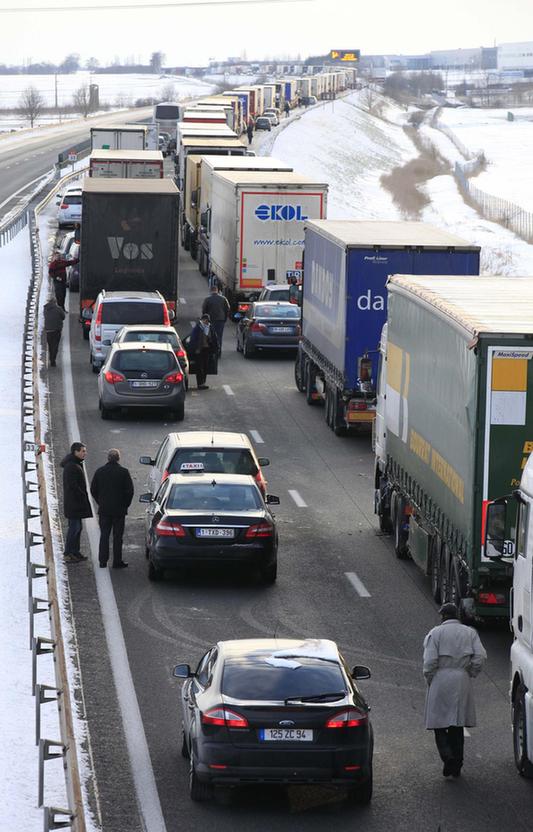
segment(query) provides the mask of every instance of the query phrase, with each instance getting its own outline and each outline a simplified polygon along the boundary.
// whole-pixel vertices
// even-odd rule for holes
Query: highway
[[[88,475],[104,462],[108,447],[119,447],[134,479],[136,494],[127,522],[125,557],[130,568],[109,574],[120,617],[126,650],[167,832],[209,828],[224,832],[240,828],[249,832],[323,830],[328,823],[343,831],[362,825],[368,832],[433,831],[447,832],[530,831],[533,802],[532,785],[518,777],[513,766],[508,697],[510,633],[505,626],[482,627],[480,634],[490,658],[475,685],[479,725],[466,740],[464,776],[458,780],[444,780],[432,733],[423,728],[425,684],[421,672],[422,638],[439,620],[426,580],[411,562],[395,560],[391,539],[380,535],[373,511],[373,456],[369,436],[335,437],[325,424],[322,407],[309,407],[294,386],[292,356],[259,357],[249,362],[236,352],[233,323],[227,326],[218,377],[209,377],[210,390],[199,392],[191,384],[183,429],[218,428],[254,432],[259,454],[270,457],[269,491],[282,499],[277,513],[280,541],[278,582],[267,589],[241,573],[170,575],[162,583],[149,584],[144,554],[143,507],[136,499],[145,489],[148,469],[138,463],[139,454],[154,454],[165,433],[179,428],[162,417],[131,415],[103,423],[97,410],[97,382],[89,367],[87,343],[82,340],[76,313],[77,295],[70,296],[70,341],[62,345],[58,368],[46,371],[50,385],[52,442],[57,464],[66,451],[73,414],[88,449]],[[373,677],[360,685],[370,704],[375,734],[374,798],[369,808],[350,807],[341,793],[324,787],[247,788],[233,794],[221,790],[212,804],[192,804],[187,793],[188,764],[180,755],[179,681],[171,677],[172,665],[185,660],[195,665],[208,647],[221,638],[276,636],[291,637],[329,637],[337,641],[349,664],[369,664]],[[82,678],[104,832],[140,832],[142,828],[118,701],[124,690],[120,676],[113,680],[92,561],[68,566]],[[187,335],[208,288],[189,255],[182,251],[179,294],[181,299],[178,330]],[[75,414],[69,412],[66,394],[71,372],[75,394]]]

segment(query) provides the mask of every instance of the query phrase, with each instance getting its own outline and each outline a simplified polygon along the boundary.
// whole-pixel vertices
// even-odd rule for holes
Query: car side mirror
[[[176,316],[174,310],[170,310],[172,309],[168,310],[169,320],[174,320]]]
[[[195,675],[191,671],[190,665],[186,664],[178,664],[173,669],[173,676],[177,678],[183,679],[187,679]]]
[[[504,557],[511,557],[514,553],[514,542],[511,536],[509,512],[508,509],[508,497],[502,497],[488,504],[486,511],[484,529],[484,539],[483,551],[486,558],[495,560]]]
[[[93,315],[93,311],[88,307],[84,307],[82,311],[82,318],[87,321],[88,320],[89,321],[92,319]]]
[[[151,503],[153,500],[152,494],[149,492],[145,492],[139,496],[139,502],[142,503]]]
[[[144,455],[139,457],[139,463],[145,465],[154,465],[156,461],[149,456]]]
[[[280,499],[279,497],[275,495],[267,494],[266,497],[266,503],[269,505],[280,505]]]
[[[362,680],[371,678],[371,672],[369,668],[365,666],[359,665],[355,665],[351,672],[352,678],[356,680]]]
[[[242,315],[240,312],[236,312],[235,314],[234,312],[233,318],[236,322],[237,321],[241,320],[243,316]]]
[[[270,460],[267,458],[263,457],[259,457],[258,460],[259,465],[262,467],[266,467],[270,465]]]
[[[105,339],[102,343],[103,346],[111,346],[111,340],[107,339]]]

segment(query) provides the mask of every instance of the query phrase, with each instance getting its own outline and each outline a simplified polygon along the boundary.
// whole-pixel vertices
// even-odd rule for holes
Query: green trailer
[[[411,557],[429,577],[436,602],[453,601],[459,605],[465,618],[509,617],[509,592],[512,580],[514,540],[503,541],[497,557],[486,558],[483,549],[483,529],[487,502],[516,489],[533,444],[533,277],[406,276],[396,275],[388,280],[388,321],[382,340],[376,426],[376,508],[382,529],[393,533],[397,557]]]

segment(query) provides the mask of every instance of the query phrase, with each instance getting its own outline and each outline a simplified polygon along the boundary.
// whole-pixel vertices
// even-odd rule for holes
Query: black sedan
[[[237,351],[241,351],[246,359],[252,357],[257,350],[297,349],[301,334],[301,309],[297,305],[287,302],[272,302],[254,302],[246,313],[238,322],[237,329]]]
[[[146,514],[146,552],[149,562],[149,580],[158,580],[166,568],[223,565],[251,566],[258,570],[265,585],[276,581],[278,537],[274,517],[267,504],[279,504],[279,498],[268,494],[265,500],[252,476],[204,473],[202,464],[192,462],[181,465],[182,473],[170,475],[161,485],[154,498],[150,493],[141,495],[140,501],[149,503]]]
[[[194,673],[186,663],[174,667],[174,676],[185,680],[182,691],[183,756],[190,759],[189,792],[195,802],[210,799],[214,785],[265,784],[329,784],[348,788],[348,794],[356,803],[367,804],[372,796],[373,734],[367,705],[354,680],[370,678],[369,668],[358,666],[349,670],[335,643],[328,640],[251,639],[219,642],[204,655]]]

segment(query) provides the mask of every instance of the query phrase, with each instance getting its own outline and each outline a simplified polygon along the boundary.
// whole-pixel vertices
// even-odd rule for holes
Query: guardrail
[[[3,223],[0,223],[0,247],[10,242],[28,223],[28,206],[53,181],[57,174],[56,168],[47,173],[39,183],[34,190],[29,193],[24,199],[24,204],[17,207],[14,211],[9,213]]]
[[[48,504],[46,479],[43,460],[44,447],[41,443],[41,430],[38,373],[38,302],[43,274],[42,257],[35,211],[26,211],[31,240],[32,274],[28,290],[23,338],[21,400],[22,414],[21,457],[25,527],[26,571],[28,582],[28,604],[30,619],[30,647],[32,651],[32,687],[36,708],[36,743],[39,749],[38,805],[44,809],[44,832],[69,827],[76,832],[86,832],[85,816],[72,713],[72,699],[69,687],[65,646],[61,629],[61,614],[54,562],[53,543]],[[68,807],[44,806],[44,781],[46,760],[63,757]],[[56,701],[58,709],[61,739],[41,738],[41,705]],[[55,687],[38,683],[38,655],[53,653],[55,677]],[[35,615],[48,611],[51,639],[35,635]],[[35,594],[34,583],[42,578],[46,578],[48,597]],[[54,192],[54,188],[40,205],[47,205]],[[44,555],[44,562],[37,562],[38,550]]]

